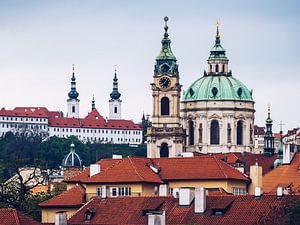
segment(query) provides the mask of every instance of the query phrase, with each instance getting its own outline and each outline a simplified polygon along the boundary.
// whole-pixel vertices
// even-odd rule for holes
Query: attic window
[[[298,165],[297,170],[300,171],[300,166],[299,167]]]
[[[88,208],[85,213],[85,221],[89,221],[94,217],[96,210],[94,209],[90,209]]]

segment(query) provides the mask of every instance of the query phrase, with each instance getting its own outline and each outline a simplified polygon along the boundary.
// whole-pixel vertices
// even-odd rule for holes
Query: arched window
[[[228,123],[227,128],[227,143],[231,143],[231,128],[230,123]]]
[[[222,71],[224,74],[225,70],[225,64],[223,64],[222,67]]]
[[[211,144],[219,144],[219,122],[216,120],[212,120],[211,125],[210,136]]]
[[[72,106],[72,113],[75,113],[75,106]]]
[[[116,114],[118,110],[117,111],[117,107],[114,107],[114,113]]]
[[[241,120],[237,122],[237,131],[236,129],[237,133],[237,145],[243,145],[243,120],[242,122]]]
[[[219,71],[219,65],[217,63],[215,69],[216,67],[216,73],[220,72]]]
[[[189,145],[194,145],[194,123],[191,119],[188,121],[189,131]]]
[[[160,157],[169,157],[169,151],[168,144],[166,143],[162,143],[160,149]]]
[[[203,130],[202,123],[200,123],[199,128],[199,143],[202,143],[203,141]]]
[[[170,106],[169,105],[169,99],[167,97],[163,97],[161,100],[161,115],[169,115],[170,112],[169,111]]]
[[[212,65],[210,63],[210,71],[208,72],[212,72]]]

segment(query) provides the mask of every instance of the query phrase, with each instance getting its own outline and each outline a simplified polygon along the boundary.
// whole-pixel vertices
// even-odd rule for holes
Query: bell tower
[[[74,63],[73,66],[73,71],[71,81],[71,89],[68,95],[69,98],[67,99],[68,111],[67,117],[70,118],[79,118],[79,104],[80,100],[78,98],[79,94],[76,89],[76,81],[74,69]]]
[[[152,118],[152,127],[148,128],[147,133],[147,157],[151,158],[168,157],[176,157],[183,149],[183,139],[184,133],[180,121],[180,104],[181,86],[179,82],[179,77],[177,60],[172,51],[170,46],[171,42],[169,38],[167,22],[168,22],[168,17],[164,17],[165,24],[164,28],[165,32],[162,41],[162,47],[160,52],[156,59],[154,70],[153,83],[151,83],[153,105]]]

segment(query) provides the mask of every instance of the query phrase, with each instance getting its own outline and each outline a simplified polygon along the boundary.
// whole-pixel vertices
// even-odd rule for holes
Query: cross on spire
[[[168,17],[166,16],[164,18],[165,24],[164,28],[166,34],[168,30],[167,21],[168,23]]]

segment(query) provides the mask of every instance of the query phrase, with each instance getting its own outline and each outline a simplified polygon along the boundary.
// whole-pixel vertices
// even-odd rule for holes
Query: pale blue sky
[[[160,49],[163,32],[163,16],[169,16],[169,32],[172,43],[172,49],[178,60],[181,79],[184,89],[203,74],[210,47],[213,45],[216,19],[221,21],[221,42],[227,53],[234,76],[241,80],[249,89],[253,89],[256,111],[256,124],[263,125],[266,117],[268,102],[271,106],[275,132],[279,128],[277,124],[282,120],[286,124],[285,129],[300,126],[300,103],[300,48],[298,42],[300,35],[300,3],[296,1],[149,1],[78,1],[74,0],[64,1],[28,1],[1,0],[0,5],[0,107],[12,108],[16,106],[46,106],[52,110],[60,110],[66,112],[67,93],[70,88],[70,80],[73,62],[76,68],[77,88],[81,102],[81,115],[85,116],[90,109],[92,96],[95,95],[96,105],[102,115],[107,116],[109,95],[111,91],[114,68],[114,63],[118,65],[119,84],[123,102],[123,117],[139,121],[143,112],[151,114],[152,104],[150,84],[152,80],[154,60]]]

